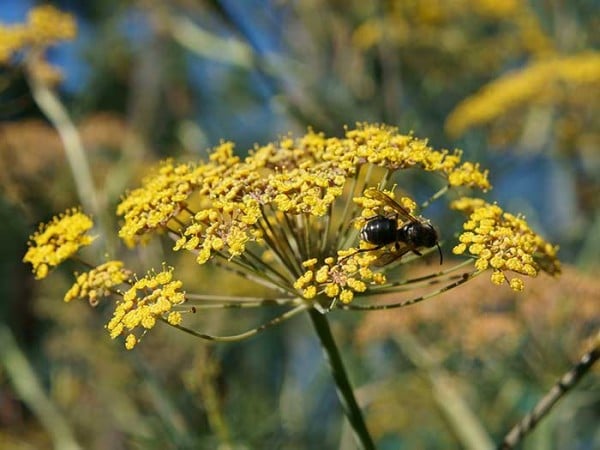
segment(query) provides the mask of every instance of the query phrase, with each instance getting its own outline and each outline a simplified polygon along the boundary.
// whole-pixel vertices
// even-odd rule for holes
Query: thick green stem
[[[375,446],[365,424],[362,414],[355,397],[339,352],[334,340],[326,317],[315,309],[313,307],[309,312],[310,317],[320,340],[333,377],[336,385],[338,397],[342,405],[345,414],[354,432],[355,437],[360,448],[364,450],[374,450]]]

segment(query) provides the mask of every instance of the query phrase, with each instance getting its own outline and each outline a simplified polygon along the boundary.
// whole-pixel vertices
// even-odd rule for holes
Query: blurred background
[[[559,244],[565,272],[557,280],[544,275],[527,282],[523,294],[490,285],[486,276],[414,308],[365,314],[332,313],[332,325],[378,449],[475,448],[498,440],[587,349],[600,324],[600,113],[600,6],[597,0],[503,0],[400,0],[378,1],[274,0],[66,1],[49,2],[75,18],[78,33],[73,40],[50,46],[45,53],[54,91],[76,127],[90,162],[97,199],[94,212],[106,230],[105,247],[141,273],[166,258],[182,272],[188,289],[207,293],[261,295],[260,291],[212,268],[199,269],[190,258],[173,259],[167,243],[153,242],[140,253],[125,252],[116,237],[115,207],[125,190],[134,186],[159,159],[197,160],[222,139],[233,140],[241,156],[256,143],[264,144],[290,132],[299,136],[309,127],[335,137],[359,121],[383,122],[428,139],[433,148],[463,148],[466,158],[489,169],[493,188],[486,197],[514,213],[523,212],[534,229],[549,241]],[[133,352],[110,340],[104,328],[108,311],[61,301],[74,278],[68,264],[38,283],[21,260],[37,223],[82,202],[60,138],[28,82],[24,55],[0,66],[0,448],[172,449],[272,449],[353,448],[320,347],[307,320],[298,318],[238,344],[211,344],[164,328],[153,330]],[[600,379],[597,367],[544,421],[522,446],[526,449],[600,449]],[[214,311],[197,323],[223,335],[255,326],[268,317],[261,312]],[[24,22],[35,1],[1,0],[0,21],[4,26]],[[459,229],[439,206],[427,212],[450,242]],[[422,176],[407,176],[402,187],[420,200],[428,197]],[[443,250],[450,260],[450,243]]]

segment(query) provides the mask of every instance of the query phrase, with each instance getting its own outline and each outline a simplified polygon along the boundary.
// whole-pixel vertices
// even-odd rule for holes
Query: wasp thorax
[[[429,248],[438,244],[438,234],[432,225],[427,222],[410,222],[403,227],[400,231],[403,235],[404,240],[408,243],[416,247],[425,247]]]

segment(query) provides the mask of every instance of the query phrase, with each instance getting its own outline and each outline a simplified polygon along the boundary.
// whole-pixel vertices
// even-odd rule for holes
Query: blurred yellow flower
[[[519,291],[523,289],[524,285],[522,280],[518,278],[509,279],[506,273],[511,272],[532,277],[536,277],[539,271],[543,270],[553,275],[560,272],[560,265],[556,257],[557,247],[551,245],[530,229],[525,220],[521,217],[504,212],[498,205],[488,203],[478,198],[462,198],[452,203],[451,207],[469,215],[469,220],[463,224],[464,231],[459,238],[460,243],[454,247],[453,252],[459,254],[467,253],[476,258],[475,267],[481,271],[488,269],[492,269],[491,282],[500,285],[507,282],[513,290]]]
[[[450,114],[446,121],[446,130],[451,136],[458,137],[471,128],[487,124],[517,108],[539,102],[555,102],[561,99],[567,86],[590,85],[600,89],[600,52],[587,51],[579,54],[567,56],[555,56],[536,61],[522,69],[511,72],[491,82],[482,88],[478,92],[459,103]]]
[[[113,316],[106,326],[112,339],[122,335],[125,335],[125,347],[130,350],[138,343],[144,334],[155,326],[157,319],[163,319],[174,325],[178,325],[181,321],[181,313],[172,310],[174,306],[182,304],[185,300],[185,294],[181,292],[182,282],[172,278],[173,268],[165,269],[158,273],[149,274],[135,282],[132,287],[123,294],[123,298],[117,304]]]
[[[78,209],[73,208],[55,217],[48,223],[42,224],[37,232],[31,236],[28,244],[29,248],[22,261],[32,264],[36,279],[45,278],[51,268],[56,266],[77,252],[81,247],[89,245],[95,238],[85,233],[93,227],[93,221]]]
[[[75,20],[71,14],[62,12],[51,5],[41,5],[31,9],[28,14],[27,19],[27,24],[32,44],[46,46],[61,40],[72,40],[77,35],[77,28]]]
[[[26,24],[4,25],[0,23],[0,63],[8,63],[14,54],[19,51],[31,47],[46,47],[63,40],[70,40],[74,39],[77,33],[77,28],[75,20],[71,14],[62,12],[51,5],[41,5],[33,8],[29,11]]]
[[[28,31],[23,25],[4,25],[0,24],[0,63],[7,63],[14,53],[28,44]]]
[[[75,299],[87,299],[92,306],[96,306],[100,298],[109,296],[113,292],[115,287],[127,281],[133,273],[123,267],[123,262],[119,261],[109,261],[94,268],[89,271],[78,275],[76,281],[65,295],[64,299],[65,303]]]

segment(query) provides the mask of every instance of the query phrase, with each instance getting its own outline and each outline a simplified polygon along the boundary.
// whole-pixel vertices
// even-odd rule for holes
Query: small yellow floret
[[[156,275],[150,273],[135,283],[123,296],[123,300],[117,304],[113,316],[106,327],[113,339],[121,335],[126,335],[125,347],[129,349],[134,347],[142,335],[155,326],[157,319],[161,318],[173,325],[181,324],[181,313],[172,310],[174,306],[182,304],[185,300],[185,295],[180,290],[182,286],[181,281],[172,279],[172,268],[165,268]],[[137,329],[140,336],[134,334]]]
[[[340,301],[345,304],[347,304],[351,302],[354,296],[353,292],[351,290],[347,289],[343,289],[339,296]]]
[[[510,287],[515,291],[522,291],[524,288],[524,281],[518,278],[512,278],[509,283]]]
[[[123,267],[122,261],[109,261],[87,272],[80,274],[74,284],[65,295],[64,301],[68,302],[74,299],[87,299],[92,306],[96,305],[100,298],[109,296],[115,287],[127,281],[130,277],[132,273]]]
[[[497,204],[489,204],[480,199],[462,198],[452,203],[451,207],[469,214],[469,218],[463,227],[464,231],[459,237],[460,244],[454,248],[454,253],[461,254],[468,249],[469,253],[475,257],[475,267],[480,271],[491,267],[493,271],[491,279],[494,284],[502,284],[506,282],[515,290],[521,290],[525,284],[518,278],[513,278],[509,281],[504,271],[509,271],[528,276],[535,277],[541,269],[551,274],[557,274],[560,270],[560,265],[556,257],[556,247],[549,244],[530,229],[524,218],[504,212]]]
[[[309,286],[303,290],[303,298],[307,299],[311,299],[315,297],[317,292],[316,286],[312,285],[310,286]]]
[[[31,236],[28,244],[29,248],[22,261],[31,263],[37,280],[43,278],[48,274],[49,269],[56,266],[73,255],[82,247],[90,244],[95,238],[85,233],[93,227],[93,221],[78,209],[74,208],[54,217],[51,222],[41,225],[38,231]]]

